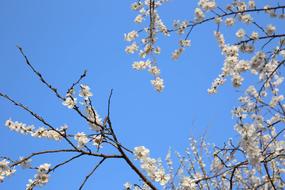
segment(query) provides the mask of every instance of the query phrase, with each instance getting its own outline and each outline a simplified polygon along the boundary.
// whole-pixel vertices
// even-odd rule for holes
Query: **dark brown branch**
[[[110,118],[110,109],[112,93],[112,89],[108,100],[108,113],[107,122],[109,126],[110,130],[115,142],[119,142],[117,144],[117,148],[118,150],[121,154],[123,158],[127,163],[144,182],[153,190],[157,190],[157,188],[147,179],[145,175],[143,175],[139,169],[135,166],[126,154],[120,145],[120,144],[114,131],[112,125]]]
[[[228,16],[242,14],[252,12],[259,12],[268,10],[272,10],[285,9],[285,4],[284,6],[280,6],[272,7],[264,9],[265,8],[260,8],[250,9],[242,11],[234,11],[227,13],[227,12],[219,16],[222,18],[222,17],[226,17]],[[193,27],[191,26],[196,27],[194,26],[199,25],[213,20],[217,17],[215,16],[208,18],[203,20],[199,22],[195,22],[193,23],[188,25],[187,27]],[[175,29],[171,30],[168,30],[168,32],[178,31],[177,30],[179,29]]]
[[[85,69],[83,73],[78,80],[71,85],[71,86],[67,91],[67,93],[70,93],[71,90],[72,92],[72,88],[73,90],[75,86],[78,85],[83,78],[86,77],[87,73],[87,69],[86,71]]]
[[[236,168],[235,166],[231,173],[230,180],[230,190],[234,189],[233,188],[233,179]]]
[[[271,177],[268,169],[267,164],[266,162],[263,163],[266,173],[271,185],[272,185],[273,189],[276,190],[276,188]]]
[[[150,31],[149,38],[151,46],[153,45],[154,41],[154,32],[153,32],[155,28],[154,29],[155,25],[155,20],[154,16],[155,16],[154,14],[155,4],[154,0],[150,0],[149,4],[150,20]]]
[[[73,160],[78,158],[84,155],[84,153],[81,153],[77,155],[72,157],[69,159],[63,162],[56,165],[52,168],[50,169],[48,173],[52,172],[50,171],[55,171],[58,167],[62,166],[72,161]]]
[[[46,121],[39,115],[32,111],[26,106],[18,102],[17,102],[11,98],[7,95],[0,92],[0,96],[13,103],[14,105],[19,107],[26,111],[36,118],[38,120],[51,129],[55,131],[69,143],[73,148],[77,150],[77,148],[69,139],[50,124]]]
[[[260,89],[258,95],[259,93],[259,97],[262,90],[263,90],[266,84],[272,77],[281,66],[282,65],[285,63],[285,60],[281,61],[279,65],[272,71],[265,81]]]
[[[39,77],[40,81],[46,85],[61,101],[65,101],[65,97],[59,94],[58,90],[45,80],[41,73],[35,69],[23,51],[23,49],[19,46],[16,47],[19,49],[25,60],[27,65],[29,66],[35,75]],[[92,121],[85,116],[80,110],[78,106],[75,105],[73,108],[78,114],[88,122],[96,124],[96,121]],[[84,77],[85,77],[83,73],[82,78],[80,77],[79,81]],[[102,127],[101,125],[98,126]]]
[[[61,149],[59,150],[49,150],[33,153],[30,155],[19,161],[13,163],[11,166],[12,167],[19,165],[24,162],[30,159],[35,156],[46,154],[57,153],[65,153],[69,152],[74,153],[80,153],[86,155],[98,157],[105,158],[122,158],[122,156],[118,155],[112,155],[96,153],[92,153],[81,150],[67,149]]]
[[[97,163],[91,172],[86,176],[81,185],[79,188],[79,190],[82,190],[84,186],[88,180],[94,173],[97,169],[106,159],[107,158],[105,158],[101,159],[101,160],[98,164]]]
[[[277,38],[285,37],[285,34],[273,34],[275,35],[270,35],[259,37],[258,40],[268,39],[272,39]],[[235,45],[239,45],[247,43],[253,41],[257,40],[255,39],[249,38],[251,39],[241,41],[235,44]]]
[[[44,79],[41,73],[36,70],[30,62],[27,57],[23,51],[23,49],[19,46],[17,46],[17,47],[24,58],[26,62],[26,63],[33,72],[39,77],[40,81],[44,83],[47,87],[53,91],[57,97],[64,101],[64,97],[63,97],[59,94],[57,89],[55,88]]]

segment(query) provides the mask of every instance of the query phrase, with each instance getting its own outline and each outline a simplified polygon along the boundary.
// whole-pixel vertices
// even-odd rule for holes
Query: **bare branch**
[[[103,162],[107,159],[106,158],[102,158],[104,159],[101,159],[99,163],[95,165],[95,166],[91,172],[86,176],[81,185],[79,188],[79,190],[82,190],[84,186],[88,180],[94,173],[97,169],[97,167],[98,169],[100,165],[104,163]]]

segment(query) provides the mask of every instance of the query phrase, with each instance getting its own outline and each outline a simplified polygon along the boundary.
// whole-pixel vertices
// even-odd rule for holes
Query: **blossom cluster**
[[[78,148],[82,148],[88,143],[92,141],[93,145],[97,147],[97,148],[102,147],[102,143],[104,139],[102,135],[98,134],[100,135],[95,135],[89,136],[87,135],[83,132],[79,132],[74,135],[74,139],[76,140],[78,144]]]
[[[4,181],[5,177],[11,176],[12,174],[16,172],[17,171],[13,168],[11,168],[9,164],[11,163],[5,159],[4,159],[0,161],[0,183],[2,183]]]
[[[218,30],[214,33],[222,52],[225,56],[224,66],[223,66],[221,74],[214,80],[211,87],[208,91],[210,93],[217,93],[217,87],[224,84],[228,76],[232,79],[233,87],[240,87],[244,80],[244,78],[240,75],[245,71],[250,70],[254,74],[260,74],[261,78],[267,77],[265,69],[273,70],[278,64],[274,56],[267,61],[267,58],[264,51],[257,51],[255,50],[259,47],[257,43],[263,33],[263,38],[271,39],[269,42],[275,37],[270,37],[271,35],[274,36],[277,30],[276,26],[272,24],[268,24],[265,26],[260,26],[254,19],[253,15],[256,9],[256,5],[254,0],[246,2],[242,1],[235,1],[228,5],[223,15],[215,18],[215,21],[218,26]],[[247,25],[251,24],[253,29],[260,30],[258,31],[253,30],[250,34],[243,28],[238,29],[235,34],[238,40],[238,42],[232,45],[226,44],[225,40],[223,35],[219,29],[222,23],[223,19],[226,26],[230,27],[234,25],[239,22]],[[269,15],[270,17],[283,19],[284,15],[283,11],[279,12],[274,9],[270,9],[272,6],[266,5],[260,8],[263,12]],[[234,47],[238,52],[235,54],[225,54],[225,50],[230,47]],[[247,60],[240,60],[241,54],[250,54],[255,53],[255,55],[251,56],[251,59]],[[233,18],[229,15],[227,11],[232,12],[237,12]],[[263,50],[267,44],[265,42],[261,49]],[[283,45],[275,47],[278,49]],[[281,41],[285,39],[281,39]],[[264,70],[265,64],[266,66]]]
[[[66,97],[63,103],[62,104],[70,109],[72,109],[76,106],[77,102],[77,98],[73,97],[74,91],[73,87],[72,89],[70,89],[68,93],[67,92]],[[90,97],[94,96],[93,95],[91,91],[90,92],[90,87],[88,85],[82,84],[80,86],[81,89],[79,95],[81,97],[86,101],[88,101]]]
[[[142,24],[148,16],[150,18],[149,25],[143,29],[139,30],[133,30],[123,36],[126,41],[130,43],[125,49],[125,53],[131,54],[138,53],[141,60],[133,62],[132,67],[136,70],[147,70],[151,74],[154,79],[150,81],[155,90],[159,92],[163,91],[164,87],[164,80],[160,77],[161,73],[154,55],[160,55],[161,49],[156,43],[157,41],[157,36],[160,32],[165,36],[169,36],[169,32],[168,29],[160,17],[157,11],[158,8],[169,0],[156,0],[158,1],[150,0],[145,0],[144,2],[138,1],[131,5],[131,9],[138,13],[134,20],[135,24]],[[145,33],[145,37],[144,35],[138,33]]]
[[[221,74],[213,81],[211,88],[207,91],[210,93],[216,93],[219,86],[224,84],[226,80],[226,77],[230,76],[232,80],[233,87],[240,87],[245,79],[241,76],[245,71],[249,71],[253,74],[259,76],[259,80],[264,80],[271,79],[276,70],[284,59],[282,55],[283,50],[280,47],[284,46],[284,39],[281,39],[280,44],[275,48],[275,52],[273,52],[273,56],[267,57],[266,52],[262,51],[256,51],[254,55],[248,60],[241,59],[239,58],[241,50],[241,46],[233,45],[226,45],[222,34],[216,31],[215,35],[219,44],[222,49],[222,52],[225,56],[224,65],[223,65]],[[268,86],[268,82],[266,85]]]
[[[51,139],[56,141],[61,140],[66,133],[66,131],[68,128],[68,126],[66,125],[61,126],[61,127],[54,130],[52,129],[47,129],[43,127],[37,128],[37,129],[33,126],[35,125],[29,125],[16,121],[15,122],[10,119],[9,119],[5,122],[5,126],[7,126],[10,130],[23,134],[27,135],[31,135],[32,137],[45,138]]]
[[[170,178],[169,174],[165,173],[165,171],[162,165],[161,160],[157,159],[154,159],[150,157],[150,153],[149,149],[148,149],[143,146],[138,146],[140,147],[135,147],[133,152],[137,159],[140,161],[141,167],[147,174],[151,179],[159,183],[160,185],[165,186],[169,180]]]
[[[80,103],[85,106],[86,116],[88,118],[88,122],[91,128],[92,129],[98,132],[100,132],[102,129],[102,120],[96,110],[95,110],[93,105],[91,105],[91,101],[90,99],[93,95],[89,86],[85,84],[81,84],[80,87],[80,89],[79,96],[83,98],[83,102]],[[72,109],[76,106],[77,102],[77,98],[73,96],[74,92],[74,91],[73,87],[66,95],[65,102],[64,100],[63,105],[71,109]]]
[[[29,182],[26,186],[26,190],[31,190],[36,186],[42,186],[48,183],[49,179],[49,174],[48,174],[50,170],[50,167],[51,165],[47,163],[40,165],[37,169],[37,174],[35,174],[34,179],[29,179]]]
[[[139,13],[134,19],[134,23],[141,24],[148,16],[152,22],[149,23],[149,26],[144,29],[131,31],[125,35],[125,40],[131,43],[125,50],[128,53],[132,54],[138,51],[141,58],[144,58],[148,56],[152,58],[152,60],[142,60],[134,62],[133,67],[136,70],[143,70],[147,69],[150,71],[152,67],[159,69],[156,64],[156,59],[153,59],[153,56],[160,53],[160,47],[155,47],[159,33],[164,34],[161,36],[170,36],[170,32],[176,32],[181,35],[186,33],[186,37],[182,40],[179,41],[179,47],[173,51],[172,56],[174,60],[178,59],[184,51],[186,47],[190,47],[191,41],[188,39],[193,28],[202,23],[214,20],[213,21],[219,26],[214,35],[218,38],[223,36],[220,30],[222,24],[228,27],[232,27],[238,23],[248,25],[253,25],[253,31],[250,33],[243,28],[242,27],[237,30],[235,34],[239,42],[237,46],[239,52],[246,53],[253,53],[256,47],[254,43],[246,43],[249,42],[255,42],[263,35],[259,34],[262,33],[266,36],[275,35],[277,29],[275,25],[271,24],[267,24],[267,26],[261,26],[256,22],[253,14],[261,11],[273,18],[277,18],[281,19],[285,18],[284,10],[280,11],[270,8],[273,6],[267,5],[260,8],[260,11],[256,11],[256,3],[254,0],[244,1],[233,1],[226,5],[224,9],[218,6],[215,0],[199,0],[198,5],[194,11],[194,16],[193,20],[174,20],[173,25],[173,29],[168,29],[162,21],[156,10],[166,1],[146,0],[144,2],[138,1],[132,4],[131,8]],[[209,89],[209,93],[217,93],[217,87],[223,84],[228,76],[230,76],[234,87],[239,87],[243,82],[243,78],[240,71],[236,71],[232,72],[226,71],[227,73],[221,73],[214,81],[211,88]],[[149,72],[153,74],[155,79],[151,81],[152,84],[157,91],[162,91],[164,87],[163,80],[160,76],[160,72]],[[224,52],[224,39],[218,39],[222,52]],[[248,62],[241,60],[240,66],[244,67],[248,70]],[[147,38],[140,37],[138,33],[147,33]],[[227,60],[236,57],[232,56],[226,56]],[[142,49],[140,49],[140,40],[143,45]],[[153,3],[153,11],[151,11],[151,6]],[[226,46],[235,46],[229,44]],[[228,66],[230,64],[224,63]]]

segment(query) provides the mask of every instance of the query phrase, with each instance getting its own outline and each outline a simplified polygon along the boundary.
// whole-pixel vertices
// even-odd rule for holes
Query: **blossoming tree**
[[[25,62],[32,72],[67,108],[72,110],[89,125],[89,129],[72,134],[66,124],[58,128],[50,123],[40,115],[5,93],[0,91],[0,96],[37,119],[45,127],[38,127],[9,119],[5,122],[5,126],[13,131],[36,138],[44,138],[67,143],[66,148],[45,150],[18,158],[12,158],[7,155],[1,155],[0,168],[0,182],[6,181],[8,176],[17,175],[18,166],[28,169],[35,170],[35,175],[27,182],[26,189],[30,190],[44,185],[49,182],[49,177],[61,167],[83,156],[93,157],[99,161],[82,181],[79,189],[83,189],[86,183],[99,167],[109,159],[116,159],[125,161],[138,178],[137,182],[127,182],[123,185],[126,190],[134,189],[138,190],[159,189],[184,190],[201,189],[285,189],[285,150],[284,131],[285,113],[283,77],[282,72],[285,61],[285,34],[284,15],[285,3],[276,1],[267,3],[262,2],[235,0],[226,4],[220,4],[214,0],[199,0],[197,8],[193,9],[194,19],[181,21],[175,20],[172,26],[166,26],[159,13],[160,7],[172,2],[165,0],[139,0],[131,4],[131,9],[137,13],[133,21],[141,28],[125,33],[124,38],[128,44],[124,50],[129,54],[137,54],[137,60],[131,66],[136,70],[146,70],[153,76],[151,83],[155,90],[162,93],[165,87],[157,58],[164,47],[159,47],[159,41],[167,40],[163,37],[179,36],[178,48],[173,51],[172,56],[174,60],[178,59],[187,47],[191,46],[191,32],[200,26],[215,22],[216,28],[213,35],[217,40],[217,45],[224,57],[224,62],[220,73],[210,86],[207,93],[212,94],[217,93],[220,86],[230,79],[234,88],[240,87],[246,78],[256,78],[254,83],[250,84],[239,100],[236,107],[232,111],[233,117],[237,119],[234,128],[239,136],[239,139],[230,139],[221,146],[216,146],[208,143],[205,138],[198,139],[190,138],[190,147],[182,154],[175,152],[175,157],[170,150],[164,160],[151,157],[149,149],[144,146],[130,148],[121,141],[116,132],[116,126],[112,126],[111,113],[111,107],[112,89],[109,96],[107,113],[100,118],[93,104],[91,87],[81,82],[87,75],[86,70],[69,88],[65,94],[61,94],[41,73],[30,61],[21,47],[17,47]],[[68,153],[74,153],[74,156],[56,164],[45,163],[35,166],[32,161],[39,156],[51,154]],[[272,17],[277,24],[265,23],[263,17]],[[236,35],[235,42],[228,42],[224,35]],[[227,29],[235,25],[240,27],[235,33],[231,34]],[[104,151],[108,146],[111,151]]]

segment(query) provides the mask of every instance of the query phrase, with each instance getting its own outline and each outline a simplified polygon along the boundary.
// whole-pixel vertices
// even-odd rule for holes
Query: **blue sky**
[[[232,127],[234,123],[230,111],[234,106],[242,90],[233,89],[229,83],[222,87],[217,95],[211,96],[207,94],[207,90],[213,80],[219,73],[223,60],[213,35],[214,25],[204,25],[194,30],[191,36],[192,47],[187,50],[178,61],[172,61],[170,54],[176,47],[178,38],[174,35],[170,38],[161,42],[162,54],[158,60],[166,86],[164,93],[156,93],[151,87],[149,74],[142,72],[136,72],[131,69],[131,64],[136,58],[125,54],[124,49],[127,44],[123,40],[123,34],[134,29],[140,29],[132,22],[136,14],[129,9],[132,1],[102,0],[87,0],[83,1],[65,0],[38,1],[34,0],[1,0],[0,5],[0,21],[1,25],[0,36],[0,91],[8,94],[15,99],[25,104],[43,116],[55,126],[66,124],[74,131],[83,131],[88,128],[75,113],[64,107],[58,99],[31,73],[15,45],[21,45],[33,65],[40,70],[49,82],[58,88],[61,93],[66,92],[67,88],[77,79],[84,69],[88,69],[88,77],[83,81],[90,86],[94,94],[93,101],[97,110],[102,116],[106,115],[107,105],[107,100],[110,90],[114,89],[111,108],[111,114],[114,127],[122,143],[131,148],[141,145],[150,148],[152,157],[164,157],[169,147],[182,152],[187,146],[189,137],[194,136],[198,137],[206,132],[208,142],[219,144],[223,143],[227,138],[236,136]],[[0,133],[1,155],[7,155],[15,159],[35,151],[63,147],[62,144],[41,139],[36,139],[11,132],[3,126],[8,117],[29,124],[42,125],[29,115],[4,100],[0,98]],[[121,189],[125,181],[136,182],[137,178],[123,161],[109,160],[96,173],[87,184],[86,189]],[[85,158],[57,170],[51,177],[50,183],[42,189],[48,190],[57,189],[77,189],[87,172],[91,170],[96,160]],[[172,0],[160,9],[161,16],[169,26],[174,19],[189,19],[196,2]],[[2,190],[23,189],[28,179],[33,177],[34,172],[19,169],[15,176],[6,180],[1,186]],[[33,165],[37,165],[46,162],[54,162],[68,157],[68,155],[51,156],[34,159]]]

